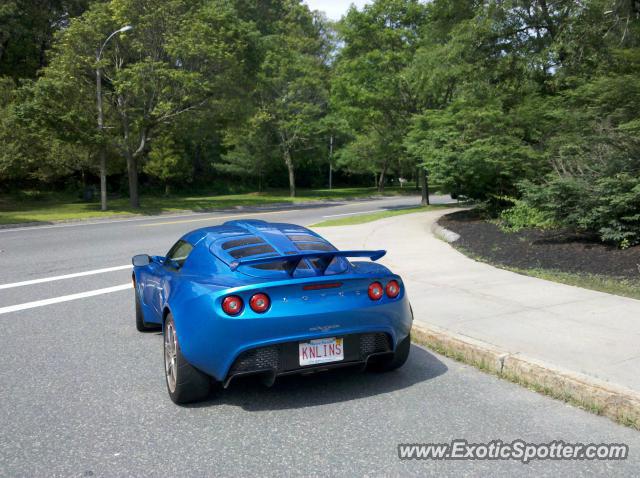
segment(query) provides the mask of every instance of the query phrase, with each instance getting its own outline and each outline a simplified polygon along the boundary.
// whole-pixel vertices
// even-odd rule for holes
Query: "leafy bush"
[[[597,232],[603,241],[611,242],[623,248],[640,244],[640,177],[625,172],[611,176],[597,178],[577,177],[550,177],[545,184],[521,183],[524,202],[530,206],[537,209],[559,224],[579,230]]]
[[[524,139],[525,131],[529,126],[513,112],[505,113],[505,107],[500,100],[495,100],[495,104],[479,105],[466,101],[455,102],[449,109],[429,111],[415,117],[410,131],[405,141],[405,145],[410,154],[423,161],[430,171],[433,180],[443,185],[454,194],[481,201],[494,201],[496,197],[517,194],[516,182],[526,178],[537,178],[546,167],[542,155]]]
[[[502,211],[499,216],[499,224],[501,229],[512,232],[515,232],[525,228],[541,228],[546,229],[554,226],[555,224],[551,216],[547,213],[542,211],[522,200],[518,199],[505,197],[504,199],[513,203],[513,206]]]

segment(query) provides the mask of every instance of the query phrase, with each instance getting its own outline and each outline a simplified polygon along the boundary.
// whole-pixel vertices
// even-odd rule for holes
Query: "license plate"
[[[301,366],[319,364],[323,363],[340,361],[344,360],[344,355],[343,338],[329,338],[317,339],[306,342],[299,343],[299,360]]]

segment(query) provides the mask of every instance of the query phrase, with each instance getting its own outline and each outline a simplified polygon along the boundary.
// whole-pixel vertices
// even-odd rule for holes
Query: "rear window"
[[[292,241],[295,242],[301,241],[306,242],[324,242],[323,240],[316,236],[314,236],[310,234],[294,234],[286,236]]]
[[[250,267],[257,269],[269,271],[285,271],[284,262],[273,262],[275,263],[259,264]],[[309,266],[305,261],[301,261],[298,266],[296,270],[308,270]]]
[[[231,250],[229,253],[232,257],[236,259],[240,259],[252,256],[273,253],[277,252],[268,244],[264,244],[260,245]]]
[[[335,251],[336,249],[330,245],[325,243],[318,242],[312,243],[296,243],[296,247],[301,251]]]
[[[333,273],[338,273],[343,270],[339,261],[347,261],[343,258],[336,258],[334,257],[327,267],[326,272],[325,270],[325,275],[330,275]],[[315,269],[320,269],[322,266],[321,261],[317,259],[311,259],[310,261]]]
[[[259,237],[254,236],[252,237],[247,237],[228,241],[223,244],[221,249],[226,250],[237,247],[246,246],[254,244],[261,244],[265,242]]]
[[[276,241],[272,247],[269,241],[258,234],[244,234],[221,238],[213,243],[210,247],[211,252],[219,257],[228,264],[238,261],[277,256],[281,255],[285,256],[311,252],[325,253],[338,250],[324,239],[304,230],[291,229],[282,231],[290,242],[286,241]],[[272,263],[238,266],[237,271],[256,277],[273,278],[285,278],[289,276],[284,261],[276,260]],[[305,258],[299,262],[298,266],[293,274],[294,277],[311,277],[318,275],[318,269],[322,269],[321,262],[311,258]],[[325,275],[339,274],[345,271],[349,264],[345,258],[334,258],[325,271]]]

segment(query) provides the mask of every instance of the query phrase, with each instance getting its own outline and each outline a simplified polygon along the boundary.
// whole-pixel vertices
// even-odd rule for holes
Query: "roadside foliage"
[[[40,9],[27,0],[11,0],[0,5],[0,192],[6,194],[47,184],[49,189],[75,191],[97,184],[99,150],[106,150],[109,190],[129,197],[133,208],[139,205],[139,191],[213,190],[222,193],[287,187],[293,197],[298,187],[326,187],[331,168],[341,186],[377,186],[379,190],[401,178],[416,181],[420,168],[428,168],[430,181],[445,192],[486,203],[508,229],[534,226],[567,227],[599,235],[601,239],[625,248],[640,244],[640,6],[636,0],[433,0],[377,0],[359,9],[351,7],[341,21],[334,23],[297,0],[276,0],[267,2],[208,0],[55,0]],[[105,130],[100,134],[96,124],[96,68],[101,69]],[[111,38],[98,62],[96,56],[108,35],[126,25],[134,28]]]

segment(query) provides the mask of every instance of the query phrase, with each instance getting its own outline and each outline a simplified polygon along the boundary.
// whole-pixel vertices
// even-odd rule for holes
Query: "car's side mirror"
[[[139,254],[134,256],[133,255],[132,262],[133,266],[137,266],[139,267],[149,265],[151,261],[151,257],[149,255],[145,254]]]

